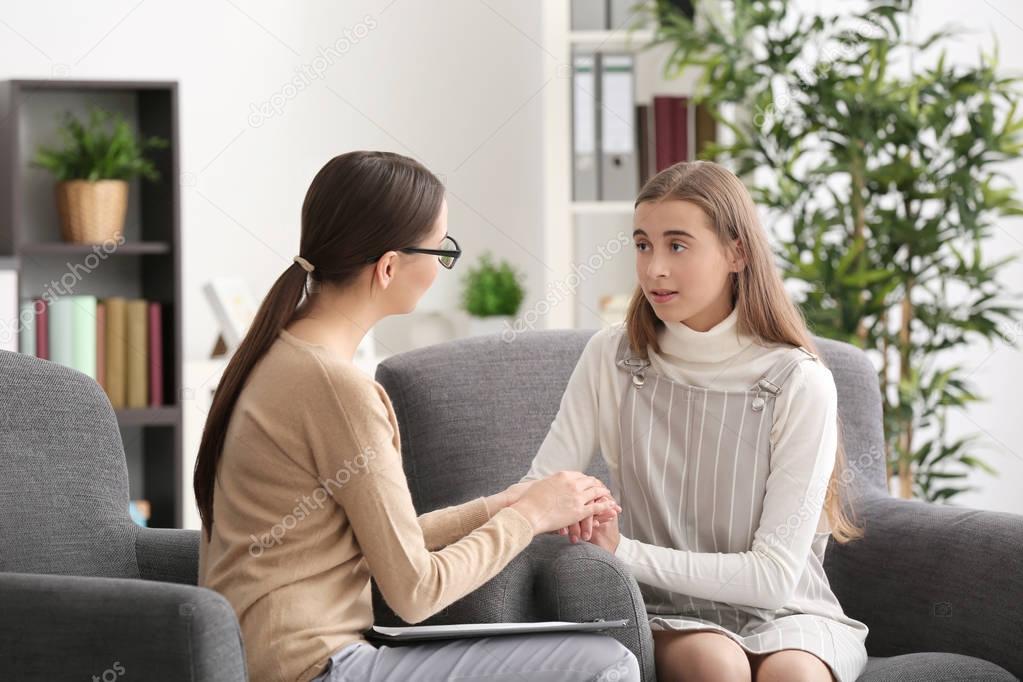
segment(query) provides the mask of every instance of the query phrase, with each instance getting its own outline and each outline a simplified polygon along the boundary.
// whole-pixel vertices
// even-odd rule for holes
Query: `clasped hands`
[[[616,552],[620,539],[617,518],[622,509],[606,487],[599,479],[575,471],[561,471],[543,479],[520,482],[493,496],[489,502],[497,508],[512,506],[529,519],[537,533],[546,532],[567,536],[573,544],[582,541],[588,541],[612,553]]]

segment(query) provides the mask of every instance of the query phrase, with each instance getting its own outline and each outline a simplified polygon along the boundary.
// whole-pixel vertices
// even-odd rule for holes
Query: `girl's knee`
[[[820,659],[811,653],[800,650],[783,650],[763,657],[756,669],[755,682],[833,682],[834,678],[828,666]]]
[[[656,639],[655,654],[659,682],[751,682],[752,676],[749,660],[741,647],[726,636],[713,633],[681,633],[675,637],[661,637]]]

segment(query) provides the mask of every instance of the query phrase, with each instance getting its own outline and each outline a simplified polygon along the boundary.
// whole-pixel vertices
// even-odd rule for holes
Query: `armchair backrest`
[[[115,415],[102,388],[86,375],[58,364],[17,353],[0,350],[0,546],[0,571],[112,577],[139,577],[134,541],[139,530],[128,516],[128,478],[121,437]]]

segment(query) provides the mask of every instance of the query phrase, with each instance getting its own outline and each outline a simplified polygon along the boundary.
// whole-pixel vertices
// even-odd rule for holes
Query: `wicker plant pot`
[[[56,199],[61,225],[61,233],[64,241],[75,243],[96,244],[118,239],[123,230],[126,215],[129,187],[128,182],[123,180],[102,180],[96,181],[72,180],[58,183],[56,187]]]

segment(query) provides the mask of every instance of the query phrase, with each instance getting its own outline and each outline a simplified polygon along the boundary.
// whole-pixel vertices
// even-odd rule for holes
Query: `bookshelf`
[[[655,34],[651,27],[628,28],[634,21],[624,22],[622,27],[603,30],[577,30],[572,26],[573,0],[551,0],[544,3],[542,21],[542,46],[554,59],[545,59],[545,78],[551,81],[543,93],[543,208],[545,240],[542,253],[546,266],[544,292],[557,292],[557,304],[550,307],[547,325],[554,328],[593,328],[602,324],[599,302],[607,296],[630,294],[635,284],[634,261],[631,241],[633,201],[620,198],[609,200],[574,200],[573,173],[574,139],[573,77],[576,55],[585,53],[605,56],[628,55],[632,58],[632,92],[634,104],[652,104],[654,95],[691,97],[700,75],[695,70],[670,81],[663,77],[663,67],[670,53],[670,45],[650,46]],[[599,106],[595,126],[600,127]]]
[[[118,297],[158,302],[162,309],[162,405],[115,409],[127,459],[130,499],[148,499],[151,508],[150,527],[181,527],[183,514],[182,427],[181,389],[182,373],[181,259],[179,130],[177,82],[158,81],[11,80],[0,83],[0,211],[0,258],[11,258],[17,263],[19,299],[25,301],[62,293],[51,286],[70,272],[78,272],[69,293],[105,298]],[[95,246],[62,242],[52,176],[30,164],[40,144],[58,144],[57,130],[63,111],[84,118],[94,106],[123,115],[140,135],[166,138],[168,147],[147,152],[161,176],[157,182],[131,181],[123,243],[96,259]]]

